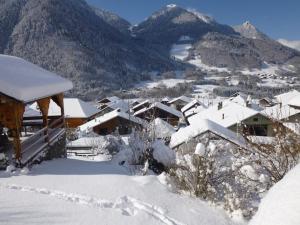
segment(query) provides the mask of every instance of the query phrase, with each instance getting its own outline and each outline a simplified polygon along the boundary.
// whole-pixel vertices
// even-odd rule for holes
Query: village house
[[[231,144],[238,148],[246,148],[246,142],[242,136],[238,135],[232,131],[212,121],[205,119],[201,119],[197,121],[199,122],[181,129],[172,135],[171,140],[169,146],[177,152],[180,151],[182,155],[190,153],[195,151],[196,147],[200,142],[205,145],[208,143],[202,143],[208,141],[213,141],[218,142],[220,141]]]
[[[134,116],[138,117],[147,121],[152,121],[157,118],[160,118],[165,121],[174,126],[177,126],[179,121],[182,117],[182,113],[171,107],[165,105],[159,102],[156,102],[152,104],[147,108],[144,108],[134,113]]]
[[[288,103],[288,105],[296,109],[300,109],[300,94],[296,96],[291,99]]]
[[[131,109],[134,113],[142,109],[149,107],[151,103],[150,104],[150,100],[144,100],[146,101],[142,101],[142,102],[138,104],[131,108],[133,109]]]
[[[300,92],[296,91],[297,90],[293,90],[289,92],[288,92],[275,96],[275,98],[277,102],[277,104],[271,107],[267,107],[263,112],[267,115],[275,120],[281,121],[285,123],[299,123],[300,121],[300,106],[299,102],[300,96]]]
[[[180,97],[175,98],[168,102],[168,105],[179,111],[187,104],[193,100],[188,97],[184,96],[180,96]]]
[[[65,123],[67,128],[75,128],[93,119],[99,115],[100,111],[96,107],[89,103],[83,101],[77,98],[64,98],[65,119]],[[38,116],[32,116],[32,110],[37,111],[35,112],[39,113],[39,107],[37,103],[33,103],[25,112],[25,116],[24,117],[26,120],[39,119]],[[60,115],[60,109],[58,105],[52,100],[50,102],[48,115],[54,117]]]
[[[274,106],[275,104],[273,100],[267,97],[266,97],[259,99],[259,100],[258,102],[260,107],[264,108]]]
[[[119,110],[123,112],[128,113],[130,109],[130,103],[123,100],[118,100],[118,101],[107,104],[107,106],[101,110],[99,114],[97,115],[102,116],[110,112],[117,110]]]
[[[100,135],[106,135],[111,134],[117,131],[120,135],[124,135],[132,133],[132,129],[141,129],[147,125],[147,122],[141,119],[119,110],[116,110],[96,118],[78,127],[78,130],[79,136],[83,137],[88,135],[92,133],[92,132],[97,134]]]
[[[231,102],[227,102],[225,103],[221,103],[216,106],[213,106],[189,118],[188,119],[189,124],[193,125],[199,121],[199,119],[208,119],[224,127],[229,129],[234,132],[242,134],[252,135],[259,136],[274,136],[273,126],[274,124],[272,120],[265,114],[255,110],[248,107],[243,106],[239,104]]]
[[[65,154],[65,139],[64,102],[63,93],[73,88],[71,82],[22,59],[12,56],[0,55],[0,81],[0,122],[1,130],[7,130],[8,142],[4,151],[17,161],[15,162],[21,166],[29,164],[42,153],[48,158],[59,157]],[[26,105],[37,101],[42,117],[42,128],[37,132],[25,137],[22,132],[23,116]],[[54,117],[49,117],[49,107],[51,99],[60,107],[60,114]]]
[[[290,101],[297,96],[300,96],[300,92],[297,91],[297,90],[293,90],[279,95],[277,95],[274,97],[279,104],[283,105],[287,105],[289,102]]]
[[[207,109],[207,106],[206,106],[198,100],[196,99],[194,99],[194,100],[184,106],[181,110],[181,111],[186,119],[202,111],[203,110]]]
[[[116,96],[110,96],[112,97],[107,97],[97,101],[98,107],[99,109],[103,109],[104,108],[109,104],[116,102],[120,100],[120,98]]]
[[[287,104],[285,105],[279,104],[274,105],[274,106],[266,108],[263,112],[264,113],[275,120],[281,121],[284,122],[299,123],[300,119],[300,109],[294,108]]]

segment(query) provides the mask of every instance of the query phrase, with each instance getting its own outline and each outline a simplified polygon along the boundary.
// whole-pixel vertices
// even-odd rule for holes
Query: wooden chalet
[[[93,132],[99,135],[107,135],[117,131],[119,134],[124,135],[129,134],[131,133],[133,128],[136,129],[143,129],[147,124],[147,122],[141,119],[127,113],[123,112],[119,110],[116,110],[99,117],[98,117],[93,120],[86,123],[79,127],[78,126],[78,130],[79,136],[83,137]]]
[[[157,103],[154,103],[147,108],[144,108],[134,113],[134,116],[138,117],[147,121],[152,121],[156,119],[156,118],[160,118],[165,121],[174,126],[177,126],[179,121],[182,116],[181,112],[180,112],[173,108],[165,105],[159,102],[155,102]]]
[[[76,128],[81,125],[93,119],[99,115],[101,111],[94,106],[77,98],[64,98],[65,121],[66,127],[69,128]],[[42,116],[39,110],[39,106],[36,102],[26,109],[25,113],[24,118],[29,119],[38,119]],[[56,117],[60,115],[60,108],[52,99],[50,102],[49,109],[49,113],[48,113],[50,117]]]
[[[185,96],[181,96],[179,97],[174,99],[168,102],[168,105],[174,108],[179,111],[187,104],[193,100]]]
[[[31,163],[41,152],[48,153],[48,157],[59,155],[61,156],[65,148],[65,139],[64,102],[63,93],[72,88],[72,83],[69,81],[41,68],[20,58],[0,54],[0,127],[7,131],[8,141],[4,152],[11,155],[12,159],[15,159],[17,164],[22,166]],[[38,131],[28,136],[23,136],[23,125],[25,122],[23,116],[26,105],[36,102],[42,115],[41,120],[41,126]],[[55,102],[60,108],[60,115],[53,117],[48,116],[49,105],[51,100]],[[34,121],[30,121],[34,124]]]
[[[194,124],[181,129],[172,135],[171,140],[169,146],[176,151],[181,151],[183,154],[192,153],[188,151],[195,151],[197,144],[207,140],[220,141],[228,143],[233,145],[238,148],[242,148],[247,149],[246,142],[243,137],[238,135],[232,131],[212,121],[205,119],[199,120],[197,124]]]
[[[145,108],[149,107],[151,103],[150,102],[149,100],[146,100],[138,104],[133,107],[132,106],[132,110],[134,113]]]

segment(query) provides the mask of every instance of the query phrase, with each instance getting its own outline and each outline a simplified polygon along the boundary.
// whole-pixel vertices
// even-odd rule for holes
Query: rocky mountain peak
[[[269,37],[263,33],[253,25],[250,21],[247,21],[242,24],[243,25],[234,26],[235,31],[239,33],[243,36],[247,38],[254,39],[269,39]]]

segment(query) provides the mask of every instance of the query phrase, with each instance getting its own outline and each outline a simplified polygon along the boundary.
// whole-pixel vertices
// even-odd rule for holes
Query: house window
[[[267,125],[247,125],[244,129],[244,133],[248,135],[257,136],[267,136],[268,132],[267,133],[268,129]]]
[[[258,118],[253,118],[254,123],[255,122],[258,122]]]

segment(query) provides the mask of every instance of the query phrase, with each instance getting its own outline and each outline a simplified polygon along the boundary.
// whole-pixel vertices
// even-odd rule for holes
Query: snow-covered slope
[[[289,40],[284,39],[280,39],[277,41],[286,46],[297,50],[300,51],[300,40],[291,41]]]
[[[250,225],[300,225],[300,164],[291,171],[278,183],[273,186],[268,193],[261,203],[258,211],[250,223]]]
[[[179,225],[183,224],[196,225],[228,225],[232,224],[229,218],[220,210],[215,209],[198,199],[195,199],[170,192],[166,185],[164,176],[138,176],[130,175],[129,171],[124,167],[108,162],[86,161],[71,159],[60,159],[35,166],[29,174],[17,174],[9,176],[3,172],[0,173],[0,200],[1,204],[0,211],[0,224],[11,225],[21,224],[26,225],[41,225],[56,224],[73,225],[86,224],[90,225],[97,224],[106,224],[110,225],[127,224],[135,225],[144,224],[158,224]]]

